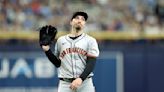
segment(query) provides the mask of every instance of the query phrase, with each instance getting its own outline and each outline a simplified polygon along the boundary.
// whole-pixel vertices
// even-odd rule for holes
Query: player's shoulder
[[[66,35],[62,35],[64,36],[60,36],[57,40],[58,41],[64,40],[66,37]]]
[[[90,40],[96,40],[96,39],[88,34],[85,34],[86,38]]]
[[[58,39],[58,40],[63,39],[64,39],[66,35],[62,35],[64,36],[60,36]]]

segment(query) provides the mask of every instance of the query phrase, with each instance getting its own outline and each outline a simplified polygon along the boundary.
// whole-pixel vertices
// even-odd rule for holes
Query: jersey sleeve
[[[98,44],[96,40],[96,38],[95,40],[94,38],[90,40],[89,43],[87,56],[92,57],[98,57],[99,55],[99,51]]]
[[[54,55],[58,57],[59,57],[59,48],[60,50],[59,46],[60,48],[59,43],[58,39],[55,45],[54,54]]]

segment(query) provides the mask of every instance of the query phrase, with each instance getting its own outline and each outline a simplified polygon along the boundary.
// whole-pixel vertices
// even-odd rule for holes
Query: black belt
[[[60,80],[68,82],[71,82],[77,78],[59,78]]]
[[[71,82],[77,78],[59,78],[60,80],[68,82]],[[86,78],[92,78],[90,77],[92,76],[88,77]]]

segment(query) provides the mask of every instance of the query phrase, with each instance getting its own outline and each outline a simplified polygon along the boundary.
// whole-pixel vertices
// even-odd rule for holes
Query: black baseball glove
[[[46,25],[46,26],[41,27],[39,36],[39,40],[40,46],[44,45],[48,45],[52,43],[57,33],[57,29],[54,27],[50,25]]]

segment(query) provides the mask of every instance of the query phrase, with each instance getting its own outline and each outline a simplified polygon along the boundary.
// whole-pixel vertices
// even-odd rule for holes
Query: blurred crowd
[[[164,18],[164,0],[1,0],[0,3],[0,31],[16,31],[14,30],[23,31],[33,31],[44,25],[48,24],[56,26],[60,31],[69,31],[69,22],[73,12],[78,11],[85,11],[89,14],[89,19],[85,28],[86,28],[87,31],[142,31],[152,33],[156,33],[163,30]]]

